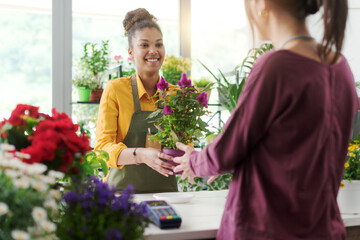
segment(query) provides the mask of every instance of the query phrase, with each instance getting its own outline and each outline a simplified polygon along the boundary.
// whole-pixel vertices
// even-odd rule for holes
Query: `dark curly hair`
[[[156,22],[157,20],[158,19],[151,14],[145,9],[143,8],[138,8],[127,13],[123,21],[123,25],[125,32],[125,36],[129,37],[128,38],[128,43],[131,48],[133,46],[132,45],[131,41],[136,31],[145,28],[156,28],[162,35],[162,32],[159,26]]]

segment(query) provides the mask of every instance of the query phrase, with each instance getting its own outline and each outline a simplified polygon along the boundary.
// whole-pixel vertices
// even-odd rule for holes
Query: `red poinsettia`
[[[77,135],[79,125],[73,123],[67,114],[57,112],[55,108],[52,111],[52,116],[47,115],[39,112],[39,108],[29,105],[19,104],[12,113],[9,119],[0,123],[0,142],[7,142],[14,145],[16,149],[31,156],[29,159],[23,159],[28,163],[42,163],[48,166],[48,169],[58,170],[71,175],[78,172],[83,160],[83,155],[91,150],[88,137],[83,134]]]

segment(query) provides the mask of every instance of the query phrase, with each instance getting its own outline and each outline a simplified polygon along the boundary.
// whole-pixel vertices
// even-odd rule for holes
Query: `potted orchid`
[[[203,121],[202,116],[208,113],[207,109],[208,105],[208,101],[206,92],[198,92],[192,84],[191,80],[183,73],[180,81],[178,81],[178,88],[176,89],[169,90],[169,84],[163,77],[157,85],[157,86],[160,91],[160,95],[157,101],[157,110],[149,116],[159,130],[157,134],[151,135],[149,139],[157,141],[161,144],[164,153],[175,156],[182,155],[181,150],[174,151],[176,148],[176,142],[180,142],[186,144],[191,144],[195,145],[199,143],[199,139],[206,133],[209,132],[207,128],[207,123]]]

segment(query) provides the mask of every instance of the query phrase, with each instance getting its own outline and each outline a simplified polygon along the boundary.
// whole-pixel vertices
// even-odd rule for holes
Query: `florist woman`
[[[146,148],[146,135],[150,129],[151,134],[157,132],[153,124],[147,121],[148,115],[155,110],[155,103],[157,98],[150,98],[158,93],[157,84],[160,79],[159,72],[165,56],[165,50],[160,28],[156,22],[156,18],[143,8],[140,8],[127,13],[123,22],[129,45],[128,52],[130,56],[135,61],[136,73],[130,77],[125,77],[109,81],[100,102],[96,134],[95,149],[105,150],[109,155],[110,159],[108,163],[110,171],[106,181],[110,184],[115,185],[120,191],[126,188],[128,184],[132,184],[136,193],[177,191],[177,184],[176,179],[171,170],[174,166],[161,160],[172,160],[172,157],[162,153],[157,148]]]
[[[276,50],[262,55],[254,65],[235,110],[226,124],[223,134],[201,152],[197,152],[188,146],[176,144],[187,153],[182,158],[174,158],[175,162],[181,163],[174,171],[185,170],[182,177],[207,176],[232,171],[233,175],[220,228],[217,234],[217,239],[264,240],[286,239],[297,240],[303,239],[332,240],[345,239],[345,229],[337,204],[337,195],[343,173],[352,124],[358,104],[353,75],[345,58],[341,53],[348,8],[346,0],[244,0],[249,20],[263,40],[271,40]],[[306,17],[319,11],[322,6],[323,13],[324,33],[322,42],[318,43],[310,36],[305,22]]]

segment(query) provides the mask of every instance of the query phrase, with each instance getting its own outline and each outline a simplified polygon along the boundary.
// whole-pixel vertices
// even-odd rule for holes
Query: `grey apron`
[[[174,176],[165,177],[145,164],[134,165],[125,165],[122,169],[110,168],[109,176],[107,181],[110,185],[114,185],[121,191],[126,188],[129,184],[133,185],[134,189],[136,193],[168,192],[178,191],[176,177]],[[132,93],[135,107],[135,111],[132,116],[128,132],[123,142],[128,148],[145,147],[146,135],[149,127],[153,135],[157,130],[153,124],[148,122],[147,118],[151,111],[141,111],[135,74],[133,74],[131,78]]]

